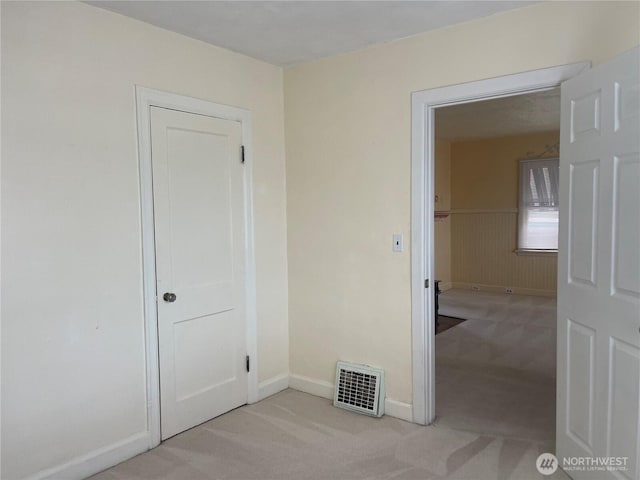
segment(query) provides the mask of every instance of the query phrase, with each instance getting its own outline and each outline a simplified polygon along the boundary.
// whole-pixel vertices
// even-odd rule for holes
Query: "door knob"
[[[177,297],[175,293],[166,292],[163,296],[163,300],[170,303],[175,302]]]

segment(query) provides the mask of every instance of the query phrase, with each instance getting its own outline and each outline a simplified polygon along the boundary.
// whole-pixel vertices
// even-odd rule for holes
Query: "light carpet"
[[[555,404],[555,301],[550,299],[464,292],[453,290],[440,295],[441,314],[469,319],[436,336],[436,425],[423,427],[390,417],[372,418],[336,408],[328,400],[292,390],[287,390],[255,404],[242,407],[169,439],[156,448],[92,477],[96,480],[199,480],[218,479],[251,480],[407,479],[492,480],[568,479],[560,470],[551,476],[543,476],[535,469],[535,461],[540,453],[553,451]]]
[[[549,448],[537,442],[463,431],[436,426],[423,427],[390,417],[372,418],[333,407],[331,401],[292,390],[287,390],[258,403],[242,407],[169,439],[160,446],[93,477],[94,480],[136,480],[140,479],[179,480],[230,479],[244,480],[261,479],[295,480],[362,479],[409,479],[494,480],[567,479],[561,472],[545,478],[535,468],[536,457]]]
[[[450,290],[440,295],[440,314],[468,319],[461,324],[436,336],[436,423],[443,426],[540,442],[553,445],[555,434],[556,364],[556,301],[552,298],[454,290]]]

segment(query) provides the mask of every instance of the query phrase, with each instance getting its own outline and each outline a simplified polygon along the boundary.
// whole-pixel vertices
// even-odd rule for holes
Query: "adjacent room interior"
[[[560,90],[556,89],[440,108],[435,115],[435,273],[439,288],[436,346],[436,424],[471,431],[481,431],[540,442],[552,447],[555,435],[556,363],[556,296],[558,221],[558,170],[560,115]]]
[[[568,326],[557,333],[573,376],[568,383],[559,367],[557,399],[568,426],[562,433],[573,456],[611,452],[630,459],[624,480],[638,479],[640,362],[636,315],[640,299],[640,224],[631,214],[638,201],[637,75],[633,50],[640,42],[640,2],[616,2],[346,2],[1,1],[1,403],[0,477],[4,480],[84,479],[96,474],[99,480],[227,478],[231,479],[424,478],[520,480],[539,477],[536,461],[550,446],[554,401],[554,284],[563,256],[513,254],[518,227],[517,161],[557,157],[558,127],[472,138],[462,132],[446,133],[438,144],[437,246],[440,313],[456,320],[436,336],[438,416],[434,425],[418,414],[421,389],[414,388],[417,366],[429,353],[414,349],[413,289],[412,194],[412,97],[418,92],[564,68],[573,70],[571,138],[564,152],[575,155],[576,204],[584,206],[571,228],[588,240],[576,246],[557,307]],[[332,405],[343,383],[338,361],[377,370],[375,410],[364,416]],[[624,152],[613,162],[577,155],[583,144]],[[596,176],[607,189],[616,184],[616,207],[593,186]],[[615,128],[606,143],[593,139]],[[609,83],[594,85],[596,73]],[[567,479],[560,469],[550,479]],[[624,150],[609,139],[624,139]],[[596,333],[612,342],[595,342]],[[597,323],[608,315],[617,322]]]

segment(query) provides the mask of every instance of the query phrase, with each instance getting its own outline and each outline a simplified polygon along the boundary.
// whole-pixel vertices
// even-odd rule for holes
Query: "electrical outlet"
[[[393,243],[392,248],[393,252],[402,252],[403,250],[403,235],[401,234],[393,234]]]
[[[513,294],[514,292],[513,288],[507,287],[509,288],[505,288],[504,293],[507,294]]]
[[[472,285],[471,287],[472,291],[480,291],[480,287],[477,285]]]

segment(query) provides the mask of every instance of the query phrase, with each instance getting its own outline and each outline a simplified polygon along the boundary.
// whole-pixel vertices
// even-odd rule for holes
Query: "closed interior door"
[[[239,122],[155,107],[151,107],[151,130],[156,256],[161,416],[161,437],[165,439],[246,403],[248,383],[245,361],[246,349],[244,205],[243,168],[240,158],[241,127]]]
[[[639,138],[640,92],[639,66],[640,50],[637,48],[564,83],[562,89],[560,180],[560,243],[558,273],[558,383],[557,406],[557,451],[561,467],[566,457],[620,457],[625,470],[579,469],[567,472],[575,479],[620,479],[637,480],[640,476],[640,331],[640,142]]]

